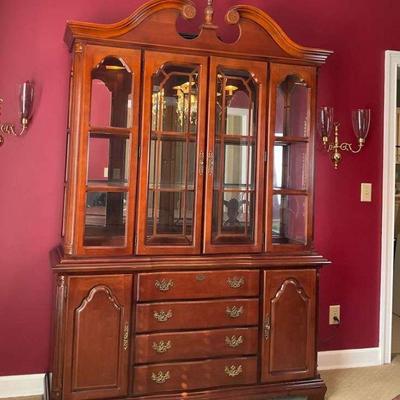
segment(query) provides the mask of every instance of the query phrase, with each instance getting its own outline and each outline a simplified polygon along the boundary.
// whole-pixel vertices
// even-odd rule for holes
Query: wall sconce
[[[34,94],[34,90],[33,83],[29,81],[25,81],[20,87],[20,94],[19,98],[20,110],[20,118],[21,130],[17,132],[14,124],[6,122],[4,123],[0,123],[0,146],[4,145],[4,135],[21,136],[25,132],[27,128],[32,115]],[[4,100],[0,98],[0,116],[1,114],[1,104]]]
[[[331,158],[335,169],[337,169],[342,156],[339,150],[344,151],[350,151],[353,153],[359,153],[363,147],[369,131],[371,109],[359,109],[352,111],[352,124],[354,133],[358,141],[358,148],[354,150],[351,143],[339,143],[339,128],[340,124],[336,122],[333,122],[333,107],[322,107],[319,109],[318,120],[318,126],[322,139],[324,147],[329,153],[332,152]],[[334,129],[334,139],[332,143],[329,143],[329,138],[332,132]]]

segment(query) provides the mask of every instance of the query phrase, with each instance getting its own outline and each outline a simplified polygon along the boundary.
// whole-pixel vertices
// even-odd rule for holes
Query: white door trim
[[[393,269],[394,251],[393,246],[394,230],[395,208],[395,169],[396,121],[397,79],[397,71],[400,66],[400,52],[387,50],[385,54],[384,112],[384,132],[383,155],[382,204],[381,272],[380,315],[379,346],[381,354],[381,363],[391,363],[392,300],[393,296]]]

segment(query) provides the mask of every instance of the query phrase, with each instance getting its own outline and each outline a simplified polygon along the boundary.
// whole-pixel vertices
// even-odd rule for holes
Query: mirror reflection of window
[[[132,73],[126,65],[123,60],[111,56],[104,59],[92,70],[91,75],[92,80],[91,95],[90,125],[93,127],[113,127],[130,128],[132,124]]]

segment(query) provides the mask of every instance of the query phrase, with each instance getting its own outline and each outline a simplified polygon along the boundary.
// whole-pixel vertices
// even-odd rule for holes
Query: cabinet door
[[[70,179],[77,179],[76,183],[78,188],[76,210],[75,229],[72,234],[76,237],[76,253],[88,255],[126,255],[132,253],[137,169],[139,91],[140,83],[140,66],[141,60],[140,51],[89,45],[83,48],[83,61],[78,70],[74,71],[77,83],[72,103],[73,132],[74,136],[79,135],[79,149],[77,154],[72,148],[72,162],[78,162],[76,178],[71,176]]]
[[[68,278],[68,293],[66,311],[65,365],[63,376],[64,387],[63,392],[63,398],[74,400],[118,397],[127,395],[128,389],[129,349],[129,337],[131,302],[132,279],[131,275],[73,276]]]
[[[280,270],[278,271],[268,271],[264,273],[264,296],[263,319],[262,354],[262,382],[282,381],[307,378],[315,376],[316,370],[316,298],[316,270]]]
[[[283,64],[271,64],[270,68],[269,131],[270,142],[268,172],[268,195],[266,247],[268,251],[298,251],[308,249],[312,246],[313,173],[315,113],[316,83],[316,69],[312,67],[287,65]]]
[[[207,57],[154,52],[145,52],[141,156],[138,220],[138,254],[194,254],[200,252],[204,162],[205,123],[206,111]]]
[[[204,245],[204,251],[208,253],[256,252],[262,251],[262,241],[265,141],[266,89],[267,63],[243,61],[211,57],[210,70],[207,157]]]

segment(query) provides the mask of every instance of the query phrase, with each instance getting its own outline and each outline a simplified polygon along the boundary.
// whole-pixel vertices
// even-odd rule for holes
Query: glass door
[[[314,124],[315,94],[315,67],[302,67],[279,64],[271,64],[270,71],[271,75],[270,98],[269,104],[270,110],[270,146],[271,161],[269,165],[269,195],[267,247],[269,251],[277,251],[300,250],[311,247],[312,231],[312,217],[313,153],[311,152],[314,135],[313,128]]]
[[[209,108],[205,213],[204,252],[209,253],[260,252],[262,248],[263,186],[265,151],[265,113],[260,107],[266,104],[266,87],[267,63],[243,61],[212,57],[210,65]]]
[[[133,236],[137,163],[138,123],[138,108],[140,80],[140,51],[93,46],[87,46],[85,50],[85,73],[81,100],[80,145],[81,157],[79,181],[78,232],[79,254],[111,254],[132,254]]]
[[[205,126],[206,112],[207,57],[151,52],[145,52],[145,67],[143,105],[141,170],[140,177],[138,227],[138,254],[165,254],[166,250],[171,254],[193,254],[200,253],[200,242],[202,215],[202,197],[203,191]]]

